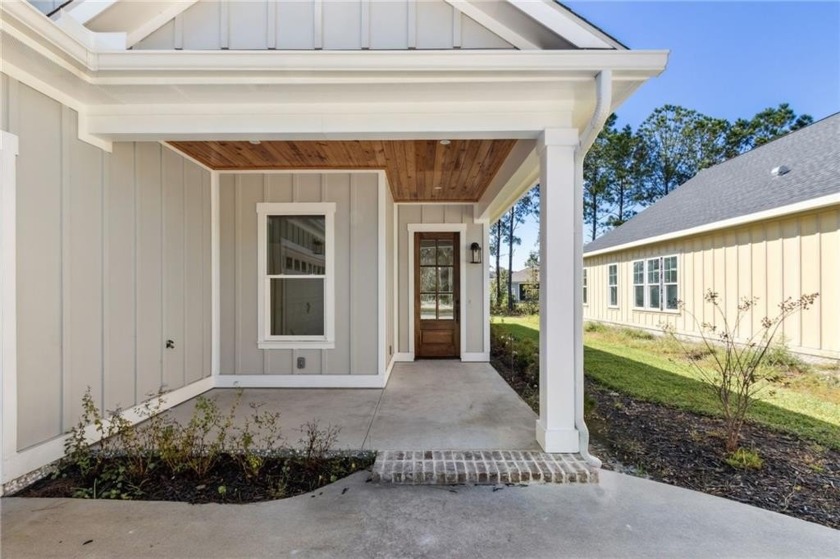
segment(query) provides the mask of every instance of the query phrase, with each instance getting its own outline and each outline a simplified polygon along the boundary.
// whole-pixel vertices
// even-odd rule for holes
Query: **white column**
[[[537,440],[546,452],[579,452],[579,432],[575,426],[575,389],[576,367],[582,367],[582,319],[580,286],[582,263],[582,227],[577,206],[583,202],[575,187],[575,151],[578,141],[577,130],[546,129],[537,143],[540,160],[540,363],[540,416],[536,424]]]
[[[17,452],[17,433],[16,321],[16,159],[18,152],[18,138],[14,135],[0,130],[0,420],[2,424],[0,431],[0,485],[9,481],[11,474],[8,464]]]

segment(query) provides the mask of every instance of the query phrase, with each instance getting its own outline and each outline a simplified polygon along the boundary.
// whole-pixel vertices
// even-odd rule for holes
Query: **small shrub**
[[[763,460],[755,450],[739,448],[728,455],[724,460],[733,468],[743,470],[760,470],[763,466]]]
[[[797,299],[788,298],[778,305],[779,310],[775,316],[762,318],[759,329],[747,340],[739,340],[736,335],[740,330],[741,321],[752,312],[758,301],[756,297],[745,297],[741,299],[734,316],[728,316],[719,294],[709,289],[703,298],[712,308],[713,322],[701,321],[679,301],[678,305],[694,322],[701,336],[703,344],[713,359],[711,364],[691,359],[686,360],[716,396],[724,420],[726,432],[725,449],[731,453],[737,451],[741,431],[751,404],[767,375],[767,357],[774,345],[775,337],[784,321],[792,315],[810,308],[818,297],[818,293],[804,294]],[[663,331],[676,343],[680,344],[684,354],[688,354],[690,347],[682,342],[671,324],[664,324]]]

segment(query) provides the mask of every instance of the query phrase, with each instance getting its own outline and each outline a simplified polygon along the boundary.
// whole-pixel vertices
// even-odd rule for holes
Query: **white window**
[[[645,305],[645,284],[644,261],[637,261],[633,263],[634,304],[635,308],[643,308]]]
[[[584,305],[588,303],[588,275],[587,270],[585,267],[583,270],[582,284],[583,288],[582,295],[582,301]]]
[[[334,225],[335,203],[261,203],[257,205],[258,223],[258,347],[262,349],[277,349],[300,348],[327,349],[335,347],[334,301]]]
[[[608,266],[608,278],[609,300],[609,306],[614,307],[618,306],[618,264],[612,264]]]
[[[678,263],[677,256],[669,256],[648,259],[644,261],[637,261],[633,262],[634,288],[634,307],[652,310],[677,310],[679,297],[678,286]]]

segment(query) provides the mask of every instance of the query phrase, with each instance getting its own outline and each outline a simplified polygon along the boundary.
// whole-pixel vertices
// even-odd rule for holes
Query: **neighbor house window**
[[[258,221],[258,265],[259,283],[258,346],[262,349],[303,348],[333,348],[335,343],[334,328],[334,224],[335,203],[261,203],[257,205]]]
[[[643,261],[637,261],[633,263],[634,292],[634,307],[655,310],[678,310],[678,261],[676,256],[667,256],[648,259]]]
[[[645,305],[645,284],[644,261],[637,261],[633,263],[634,304],[634,306],[638,308],[643,308]]]
[[[618,306],[618,264],[612,264],[608,266],[608,279],[609,301],[609,306],[614,307]]]
[[[588,271],[585,267],[583,270],[582,283],[582,300],[583,304],[588,304]]]

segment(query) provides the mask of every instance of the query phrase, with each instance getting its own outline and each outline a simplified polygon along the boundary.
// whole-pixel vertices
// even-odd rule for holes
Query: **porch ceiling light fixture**
[[[471,263],[476,264],[480,264],[482,261],[482,252],[480,244],[476,242],[473,242],[470,247],[471,253]]]
[[[444,146],[446,146],[450,145],[451,141],[447,139],[441,139],[439,143]]]
[[[259,140],[249,140],[249,143],[253,145],[260,145],[261,143],[261,141]]]

